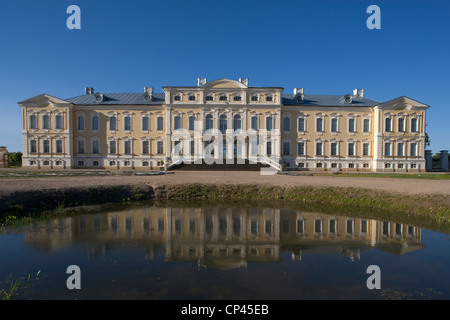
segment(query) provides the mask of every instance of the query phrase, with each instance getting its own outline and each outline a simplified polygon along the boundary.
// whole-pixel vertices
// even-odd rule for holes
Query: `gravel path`
[[[17,191],[32,191],[36,190],[87,187],[107,185],[136,185],[149,184],[153,186],[168,184],[204,183],[219,184],[223,183],[230,184],[236,183],[287,186],[327,186],[364,188],[412,194],[441,194],[450,196],[450,180],[405,179],[397,178],[346,177],[334,176],[312,176],[262,175],[257,171],[221,171],[177,171],[173,174],[146,176],[92,176],[52,177],[24,178],[0,178],[0,197],[5,197]]]

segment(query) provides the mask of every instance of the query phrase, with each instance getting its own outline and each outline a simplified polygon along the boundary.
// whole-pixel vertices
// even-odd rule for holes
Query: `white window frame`
[[[100,155],[101,153],[101,147],[100,138],[98,137],[92,137],[91,140],[91,154],[94,155]],[[94,151],[94,142],[97,142],[98,144],[98,151],[96,154]]]
[[[96,132],[98,132],[100,129],[100,114],[97,112],[92,112],[91,115],[91,131]],[[96,129],[93,128],[94,124],[94,118],[97,117],[98,119],[98,124],[97,122],[98,128]]]

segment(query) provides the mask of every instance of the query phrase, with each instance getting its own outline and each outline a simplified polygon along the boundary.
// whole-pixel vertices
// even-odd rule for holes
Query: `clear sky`
[[[386,1],[346,0],[337,1],[303,0],[108,0],[0,0],[0,145],[7,146],[10,152],[21,151],[21,112],[17,102],[45,93],[64,99],[84,94],[84,87],[93,87],[100,92],[143,92],[143,87],[154,87],[156,92],[162,92],[162,86],[196,86],[198,77],[210,79],[249,77],[249,86],[270,86],[285,87],[285,93],[292,93],[294,87],[305,87],[305,94],[346,94],[357,88],[364,88],[366,97],[379,101],[387,101],[403,95],[430,105],[427,114],[427,128],[433,153],[450,148],[450,0],[390,0]],[[70,5],[78,5],[81,10],[81,30],[68,30],[66,22],[71,15],[65,12]],[[370,5],[378,5],[381,11],[381,29],[367,29],[366,22],[371,15],[365,12]]]

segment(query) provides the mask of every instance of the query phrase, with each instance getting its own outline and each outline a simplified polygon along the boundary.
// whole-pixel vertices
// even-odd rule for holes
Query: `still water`
[[[450,244],[448,235],[420,228],[416,226],[388,221],[380,221],[277,208],[246,208],[238,206],[183,207],[149,205],[149,206],[41,221],[21,229],[0,233],[0,289],[9,276],[22,280],[22,287],[12,299],[245,299],[450,299]],[[80,269],[81,290],[68,290],[66,282],[71,275],[65,272],[70,265],[77,265]],[[380,289],[369,290],[366,283],[371,274],[366,273],[371,264],[380,267]],[[31,287],[27,286],[29,274]]]

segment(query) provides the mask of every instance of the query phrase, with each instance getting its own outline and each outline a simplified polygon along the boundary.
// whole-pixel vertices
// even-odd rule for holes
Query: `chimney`
[[[206,84],[207,80],[206,78],[198,78],[198,87],[202,86]]]
[[[90,87],[85,87],[85,95],[90,95],[94,94],[94,88]]]
[[[296,99],[300,101],[302,101],[304,97],[304,88],[294,88],[294,99]]]
[[[144,95],[143,93],[144,100],[148,101],[152,101],[153,99],[154,88],[152,87],[144,87]]]
[[[149,93],[147,94],[153,95],[154,89],[153,87],[144,87],[144,93]]]
[[[354,89],[353,91],[353,95],[356,96],[360,97],[364,97],[364,89]]]
[[[239,82],[240,82],[246,86],[248,86],[248,78],[239,78]]]

